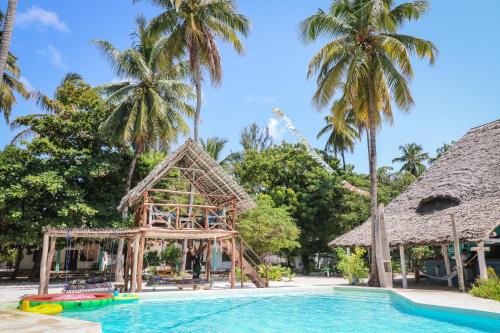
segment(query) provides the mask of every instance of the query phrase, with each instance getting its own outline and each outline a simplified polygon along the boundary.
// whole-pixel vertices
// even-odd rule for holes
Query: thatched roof
[[[385,221],[390,245],[413,244],[445,244],[451,242],[451,214],[455,215],[459,238],[463,241],[479,241],[487,239],[493,230],[500,225],[500,119],[472,129],[449,149],[445,154],[432,164],[412,186],[392,201],[385,209]],[[371,222],[369,220],[360,226],[332,241],[331,246],[369,246],[371,242]]]
[[[235,180],[192,139],[188,139],[186,142],[164,160],[146,177],[141,181],[129,192],[122,199],[118,209],[122,210],[126,207],[132,206],[138,202],[145,191],[151,189],[172,169],[178,168],[182,174],[196,189],[202,195],[221,195],[232,196],[236,199],[238,210],[241,212],[255,207],[255,203],[252,199]],[[207,196],[206,200],[214,204],[212,197]],[[196,172],[190,171],[191,170],[196,170]]]

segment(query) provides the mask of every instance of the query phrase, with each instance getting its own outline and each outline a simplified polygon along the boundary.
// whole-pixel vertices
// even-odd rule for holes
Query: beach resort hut
[[[453,274],[448,257],[448,246],[456,239],[461,243],[475,243],[471,250],[476,252],[480,277],[485,278],[487,266],[496,266],[500,261],[492,259],[486,262],[485,252],[489,250],[489,258],[500,258],[500,240],[499,236],[500,214],[500,119],[472,129],[435,162],[404,192],[387,205],[384,216],[388,240],[391,248],[400,250],[402,265],[405,261],[404,246],[423,245],[442,246],[447,274]],[[337,247],[347,247],[356,246],[369,247],[371,243],[371,220],[368,221],[332,241],[329,245]],[[455,255],[460,284],[461,263],[459,259],[461,251],[455,246]],[[407,287],[406,274],[403,270],[403,286]],[[451,287],[451,279],[447,280]]]
[[[238,235],[236,227],[238,214],[255,207],[254,201],[232,177],[194,141],[189,139],[174,152],[156,166],[153,171],[122,198],[118,210],[122,211],[128,209],[134,213],[134,225],[129,229],[122,230],[108,229],[44,229],[39,294],[46,293],[54,252],[56,237],[69,239],[84,238],[117,239],[119,256],[123,252],[125,240],[127,244],[127,259],[116,258],[115,273],[123,276],[123,261],[125,266],[125,286],[130,282],[129,291],[140,291],[142,287],[143,260],[147,241],[167,240],[176,242],[185,240],[196,241],[204,244],[206,251],[206,272],[208,282],[210,278],[211,259],[213,246],[218,246],[231,261],[230,272],[231,288],[235,287],[237,266],[258,287],[264,287],[267,283],[259,276],[256,266],[256,256]]]

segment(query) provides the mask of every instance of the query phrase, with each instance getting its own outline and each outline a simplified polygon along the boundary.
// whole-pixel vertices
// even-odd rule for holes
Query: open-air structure
[[[472,248],[477,254],[480,277],[485,278],[487,266],[484,252],[489,250],[484,244],[493,246],[500,243],[499,233],[500,217],[500,126],[500,119],[472,129],[427,169],[419,179],[386,207],[384,217],[389,244],[393,248],[399,248],[403,268],[405,260],[404,246],[419,245],[442,246],[447,274],[452,274],[448,254],[448,247],[455,239],[455,254],[459,279],[461,271],[460,252],[456,243],[476,243],[476,247]],[[330,246],[343,247],[359,246],[369,247],[371,243],[371,221],[369,220],[356,228],[332,241]],[[403,286],[407,286],[405,270],[403,271]],[[451,287],[450,278],[448,282]]]
[[[207,281],[211,279],[210,264],[211,246],[219,244],[222,249],[231,259],[230,283],[234,289],[236,281],[236,267],[240,267],[242,279],[245,273],[257,287],[263,287],[267,284],[259,275],[256,268],[258,258],[248,246],[239,237],[236,229],[238,214],[255,207],[255,203],[237,182],[193,140],[189,139],[173,153],[164,160],[145,178],[123,197],[118,210],[131,210],[134,215],[134,225],[129,229],[44,229],[39,294],[46,294],[57,238],[70,238],[117,239],[118,243],[115,270],[116,280],[123,280],[127,289],[133,292],[142,290],[143,259],[147,240],[193,240],[204,242],[207,250],[206,265]],[[123,254],[125,243],[127,247],[126,258]]]

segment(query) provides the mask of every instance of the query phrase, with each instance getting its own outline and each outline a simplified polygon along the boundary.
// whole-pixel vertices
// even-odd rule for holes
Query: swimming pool
[[[448,333],[500,332],[500,319],[480,316],[468,313],[458,313],[416,306],[399,296],[381,292],[339,291],[335,290],[326,292],[276,294],[245,297],[230,297],[175,300],[167,299],[146,299],[137,303],[114,305],[93,310],[64,312],[63,316],[102,323],[103,333],[128,332],[319,332],[403,332]]]

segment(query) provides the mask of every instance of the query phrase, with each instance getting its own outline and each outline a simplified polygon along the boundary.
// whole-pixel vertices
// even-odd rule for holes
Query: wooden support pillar
[[[206,277],[209,284],[210,284],[211,280],[211,264],[212,248],[211,243],[212,245],[212,241],[211,239],[207,239],[207,247],[206,249],[207,253],[205,269],[206,269]]]
[[[128,238],[127,243],[127,249],[124,268],[124,286],[125,284],[124,290],[126,291],[130,291],[129,283],[130,279],[130,275],[132,251],[132,245],[131,247],[132,240]]]
[[[455,257],[457,272],[458,279],[459,291],[464,292],[465,292],[464,272],[463,270],[461,258],[459,237],[456,226],[454,213],[450,215],[451,219],[452,231],[453,237]]]
[[[49,249],[49,238],[50,238],[48,234],[44,233],[43,239],[42,252],[40,271],[40,277],[38,293],[40,295],[44,295],[44,289],[46,277],[48,251]]]
[[[444,261],[446,271],[446,275],[452,274],[451,273],[451,267],[450,260],[448,254],[448,246],[443,244],[442,246],[441,244],[441,251]],[[448,287],[452,287],[452,278],[447,279]]]
[[[47,262],[46,267],[46,278],[43,287],[43,294],[47,294],[48,292],[48,287],[50,280],[51,269],[53,260],[55,253],[56,241],[56,237],[52,237],[50,240],[50,246],[48,254]]]
[[[231,238],[231,275],[230,279],[231,289],[235,289],[236,279],[236,246],[235,235],[233,234]]]
[[[349,256],[351,253],[351,249],[352,248],[348,247],[346,249],[346,254]]]
[[[134,238],[133,251],[132,265],[131,284],[130,290],[131,292],[135,292],[137,288],[137,271],[138,265],[139,245],[139,244],[141,236],[138,232]]]
[[[141,292],[142,290],[142,281],[143,263],[145,244],[145,232],[141,233],[139,245],[138,252],[137,275],[137,286],[136,291]]]
[[[123,253],[124,243],[124,238],[119,238],[118,243],[117,253],[115,259],[115,282],[120,283],[124,283],[123,269],[124,263],[124,257]]]
[[[242,239],[240,239],[239,256],[240,274],[240,286],[243,290],[244,286],[244,281],[245,275],[243,261],[243,256],[244,250],[243,243]]]
[[[406,265],[406,261],[405,250],[404,245],[400,245],[399,248],[400,255],[400,259],[402,278],[402,284],[404,289],[407,289],[408,287],[407,274]]]
[[[484,241],[480,241],[482,242],[479,242],[477,247],[475,247],[471,248],[472,251],[476,251],[478,259],[479,270],[481,279],[486,279],[488,278],[487,271],[487,267],[485,257],[485,252],[489,251],[489,247],[484,247]]]

